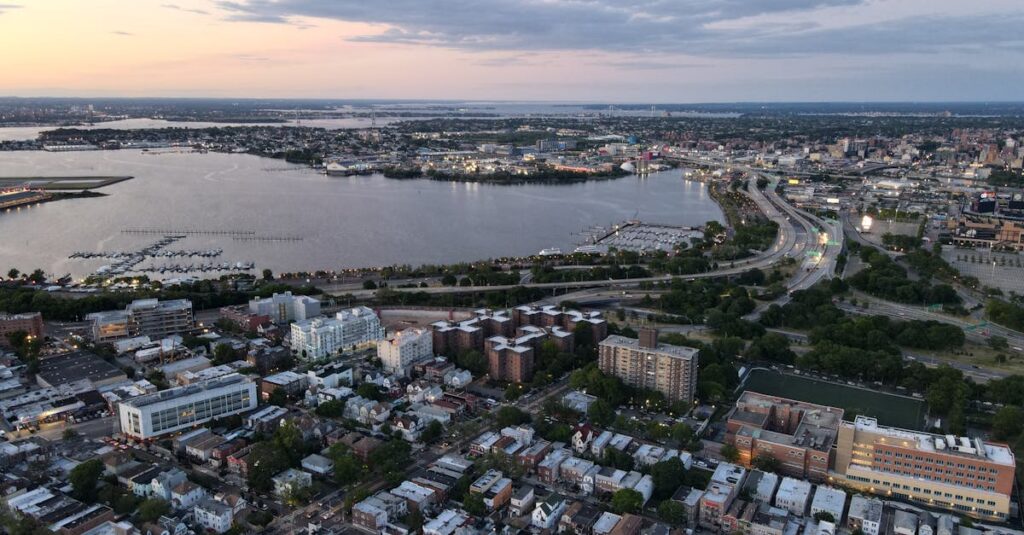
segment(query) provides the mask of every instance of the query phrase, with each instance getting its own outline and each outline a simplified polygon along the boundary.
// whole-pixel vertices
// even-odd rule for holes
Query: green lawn
[[[850,421],[853,413],[877,418],[880,424],[893,426],[913,430],[922,430],[925,424],[926,408],[924,401],[920,400],[807,378],[765,370],[752,370],[743,389],[796,400],[842,408],[846,413],[843,418]]]

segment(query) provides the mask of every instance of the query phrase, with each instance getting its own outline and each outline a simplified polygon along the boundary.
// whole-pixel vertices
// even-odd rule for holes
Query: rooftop
[[[126,400],[121,403],[123,404],[135,407],[141,407],[164,401],[176,399],[199,394],[210,390],[250,382],[248,379],[238,374],[232,374],[185,386],[173,388],[155,393]]]
[[[82,351],[73,352],[41,359],[38,374],[47,384],[55,386],[85,379],[95,382],[109,380],[125,375],[123,371],[94,354]]]
[[[603,340],[599,345],[606,346],[611,346],[646,352],[651,352],[674,358],[691,359],[696,358],[697,349],[689,347],[658,343],[656,348],[645,348],[640,346],[639,339],[628,338],[620,335],[611,335]]]
[[[893,440],[893,444],[922,451],[945,454],[954,456],[984,460],[997,464],[1011,467],[1015,466],[1015,460],[1012,451],[1004,445],[985,442],[978,438],[960,437],[952,435],[937,435],[892,427],[880,426],[875,418],[856,416],[854,423],[846,422],[842,424],[854,426],[857,431],[868,432],[881,435],[881,441]]]

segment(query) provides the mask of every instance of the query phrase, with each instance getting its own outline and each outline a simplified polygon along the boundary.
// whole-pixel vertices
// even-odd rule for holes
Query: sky
[[[0,0],[0,96],[126,96],[528,100],[662,103],[812,101],[1017,101],[1024,98],[1024,0],[255,0]]]

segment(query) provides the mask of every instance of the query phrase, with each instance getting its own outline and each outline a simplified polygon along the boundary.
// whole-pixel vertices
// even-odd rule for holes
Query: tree
[[[263,268],[262,273],[263,280],[267,281],[271,281],[274,280],[273,272],[269,269],[264,269]]]
[[[617,514],[634,513],[638,512],[643,505],[643,497],[641,493],[635,490],[626,488],[616,491],[612,498],[611,503],[612,510]]]
[[[992,422],[992,431],[994,436],[1000,440],[1007,440],[1018,437],[1024,429],[1024,412],[1019,407],[1008,405],[999,409],[994,416]]]
[[[734,445],[730,444],[725,444],[721,447],[720,452],[723,458],[727,461],[733,463],[737,462],[739,459],[739,451]]]
[[[445,273],[441,279],[441,284],[445,286],[455,286],[458,281],[454,275],[450,273]]]
[[[45,274],[42,269],[36,269],[28,276],[28,280],[34,284],[39,284],[43,283],[46,279]]]
[[[13,280],[18,278],[20,274],[20,273],[19,269],[12,268],[8,271],[7,276],[8,278]]]
[[[482,494],[469,492],[463,499],[463,509],[472,515],[481,517],[487,515],[487,507],[484,502]]]
[[[269,404],[281,407],[287,406],[288,399],[287,392],[282,388],[277,388],[271,392],[268,400]]]
[[[680,422],[675,424],[671,428],[671,436],[678,442],[680,447],[685,448],[689,446],[694,440],[696,436],[692,428],[685,423]]]
[[[342,416],[344,412],[345,404],[339,400],[329,400],[318,405],[315,411],[315,413],[319,416],[330,418],[338,418]]]
[[[141,522],[152,522],[165,515],[170,511],[169,503],[164,500],[155,498],[150,498],[142,502],[138,508],[138,517]]]
[[[289,467],[287,458],[279,454],[271,442],[259,442],[253,448],[248,473],[248,483],[252,489],[262,492],[269,491],[272,487],[272,478]]]
[[[651,469],[651,475],[653,480],[654,486],[653,496],[657,499],[665,499],[670,498],[683,482],[686,473],[686,469],[679,457],[674,457],[668,460],[659,462],[653,465]]]
[[[829,512],[825,511],[820,511],[814,514],[814,519],[818,521],[824,521],[834,523],[835,519],[834,515]]]
[[[758,455],[753,459],[752,464],[755,468],[763,472],[778,472],[781,467],[780,461],[776,458],[770,455]]]
[[[636,460],[629,454],[616,448],[609,447],[605,449],[601,465],[616,467],[618,469],[628,471],[633,469]]]
[[[364,382],[357,387],[356,394],[364,398],[379,401],[383,399],[383,395],[379,387],[373,383]]]
[[[603,428],[611,424],[615,419],[615,412],[608,402],[603,399],[599,398],[592,403],[588,409],[588,417],[593,424]]]
[[[514,406],[507,405],[501,407],[496,414],[496,422],[498,426],[502,428],[512,426],[528,423],[531,421],[530,415]]]
[[[221,343],[216,346],[213,353],[214,358],[213,362],[217,365],[225,364],[234,361],[236,357],[235,352],[228,343]]]
[[[275,432],[272,441],[274,447],[279,456],[283,456],[289,466],[293,467],[297,466],[304,455],[305,457],[303,439],[301,430],[291,422],[284,422]]]
[[[342,486],[357,483],[360,479],[363,473],[363,468],[362,464],[352,453],[332,457],[334,464],[333,472],[334,472],[335,483]]]
[[[83,502],[90,503],[95,501],[97,493],[97,485],[104,468],[103,463],[98,459],[91,459],[81,463],[73,468],[69,475],[69,481],[73,487],[72,496]]]
[[[362,285],[364,289],[368,290],[372,290],[377,289],[378,285],[372,280],[365,280]]]
[[[488,362],[486,358],[480,351],[470,349],[462,352],[456,357],[456,363],[459,367],[469,370],[474,376],[481,375],[487,372],[488,368]]]
[[[1005,350],[1009,348],[1009,343],[1006,337],[998,336],[993,336],[988,339],[988,343],[989,347],[995,350]]]
[[[659,504],[657,511],[660,519],[674,526],[682,526],[686,520],[685,510],[682,504],[676,501],[666,499]]]
[[[422,433],[420,438],[423,443],[428,444],[435,442],[441,437],[444,431],[443,424],[436,420],[432,420],[426,427]]]

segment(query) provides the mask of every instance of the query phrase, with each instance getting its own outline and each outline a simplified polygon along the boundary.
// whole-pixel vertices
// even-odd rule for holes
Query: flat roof
[[[603,340],[599,345],[604,346],[614,346],[633,350],[650,352],[674,358],[691,359],[696,358],[697,349],[689,347],[658,343],[656,348],[651,348],[641,347],[638,339],[629,338],[618,335],[611,335]]]
[[[977,438],[973,439],[951,435],[938,435],[879,425],[876,419],[858,415],[853,423],[843,421],[844,425],[853,426],[858,431],[871,432],[897,441],[897,445],[908,447],[921,451],[947,455],[955,457],[981,460],[1012,467],[1016,465],[1013,452],[1005,445],[985,442]]]
[[[126,376],[122,370],[93,354],[83,351],[73,352],[41,359],[38,374],[47,384],[55,386],[85,379],[95,382]]]
[[[141,407],[164,401],[177,399],[201,393],[205,391],[227,386],[249,382],[247,378],[236,373],[208,380],[185,386],[173,388],[147,395],[125,400],[122,404],[135,407]]]

